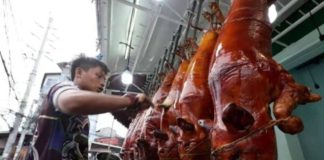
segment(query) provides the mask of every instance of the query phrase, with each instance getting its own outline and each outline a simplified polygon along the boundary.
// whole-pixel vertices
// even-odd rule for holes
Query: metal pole
[[[171,61],[171,62],[172,67],[174,62],[176,50],[177,49],[179,40],[181,36],[182,27],[184,26],[180,25],[178,29],[176,38],[174,47],[173,48],[172,54],[173,53]]]
[[[19,153],[23,145],[23,143],[25,139],[25,137],[28,132],[28,131],[30,128],[33,116],[32,113],[33,115],[32,111],[33,107],[34,106],[38,107],[37,104],[36,105],[34,100],[31,108],[30,106],[29,113],[29,114],[27,118],[26,119],[25,124],[21,132],[21,133],[15,153],[14,158],[16,160]]]
[[[162,62],[161,58],[159,61],[157,70],[156,75],[154,78],[153,85],[154,83],[153,88],[153,89],[157,88],[155,87],[157,84],[157,83],[159,76],[161,65],[161,60]]]
[[[108,155],[107,160],[109,160],[112,153],[111,148],[110,150],[112,143],[111,145],[111,141],[108,145],[108,149],[107,150],[109,154]],[[115,120],[113,116],[112,126],[110,132],[110,138],[111,140],[112,136],[114,125]]]
[[[24,111],[26,107],[28,101],[32,86],[33,86],[36,76],[40,61],[43,54],[43,51],[47,38],[53,18],[49,16],[48,23],[43,39],[38,53],[38,54],[37,58],[33,67],[32,73],[30,75],[28,82],[27,87],[25,91],[24,96],[20,104],[19,111],[16,115],[15,120],[13,125],[12,130],[9,136],[5,147],[3,153],[3,159],[8,160],[6,159],[11,159],[14,157],[8,157],[14,155],[8,155],[11,153],[14,143],[15,143],[18,132],[23,116]]]
[[[165,64],[167,60],[167,54],[168,50],[166,48],[165,50],[162,61],[161,72],[164,73],[165,69]]]
[[[189,18],[187,26],[189,27],[187,27],[185,33],[185,38],[184,39],[185,41],[188,36],[190,27],[190,24],[192,20],[196,6],[196,2],[197,4],[196,0],[194,0],[193,5],[192,3],[192,7],[189,13],[188,12],[189,16],[188,15]]]
[[[195,26],[197,27],[199,23],[200,16],[202,8],[202,3],[203,5],[204,0],[199,0],[198,9],[196,16],[195,22]],[[196,41],[197,37],[197,29],[195,29],[193,35],[193,36]]]
[[[140,48],[136,51],[136,56],[131,72],[133,76],[135,71],[135,70],[141,54],[146,54],[146,49],[147,51],[148,46],[153,35],[153,33],[156,27],[156,25],[158,21],[159,17],[157,16],[155,16],[153,20],[151,22],[149,27],[148,28],[150,29],[149,32],[146,33],[145,38],[146,44],[144,43],[142,43]],[[158,6],[158,13],[161,13],[161,8],[162,10],[161,6]],[[129,87],[129,85],[127,85],[125,89],[125,92],[127,92]]]
[[[161,73],[163,61],[163,57],[161,57],[159,61],[158,68],[157,76],[158,75]]]
[[[176,36],[176,35],[175,33],[172,37],[172,40],[168,50],[169,54],[168,52],[168,63],[170,59],[171,60],[172,57],[172,53],[173,49]]]
[[[176,19],[171,18],[167,16],[166,16],[154,11],[154,10],[137,4],[133,4],[133,3],[126,0],[114,0],[116,1],[135,8],[148,13],[148,14],[152,14],[158,17],[159,18],[166,20],[170,22],[174,22],[173,23],[186,26],[186,24],[181,21],[180,21]]]
[[[155,66],[154,70],[153,75],[148,87],[147,92],[150,92],[153,85],[154,80],[156,75],[156,71],[157,69]]]

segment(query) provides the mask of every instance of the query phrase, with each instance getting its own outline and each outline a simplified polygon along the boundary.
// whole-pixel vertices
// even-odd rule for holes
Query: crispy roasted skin
[[[140,153],[140,158],[138,159],[144,160],[159,159],[158,154],[158,149],[157,140],[154,136],[154,132],[158,131],[160,130],[160,126],[161,114],[162,110],[159,106],[165,99],[168,95],[169,92],[171,88],[172,82],[175,76],[175,71],[171,70],[165,75],[164,79],[156,93],[154,95],[152,99],[152,103],[154,104],[154,107],[149,108],[145,116],[144,123],[142,127],[140,136],[138,140],[137,141],[137,146],[139,147]]]
[[[126,137],[122,146],[122,149],[120,154],[122,159],[125,160],[133,160],[137,158],[139,153],[137,146],[136,145],[136,141],[140,134],[140,129],[138,128],[143,125],[145,113],[148,111],[146,110],[139,112],[136,116],[132,121],[129,126],[128,131]]]
[[[209,84],[213,101],[215,106],[214,123],[212,133],[212,149],[214,159],[218,159],[225,160],[229,159],[252,160],[273,160],[277,159],[276,143],[274,131],[271,124],[279,124],[279,128],[284,132],[294,134],[300,132],[303,128],[301,120],[297,117],[292,115],[292,110],[300,103],[315,101],[321,99],[318,95],[310,93],[309,89],[295,82],[290,74],[272,59],[271,52],[271,26],[267,17],[267,7],[274,1],[266,0],[234,0],[224,25],[220,33],[214,52],[215,60],[211,65],[209,77]],[[274,114],[277,121],[272,121],[269,106],[270,102],[274,102]]]
[[[185,160],[192,159],[210,159],[210,148],[209,131],[206,130],[198,124],[198,120],[203,119],[213,119],[213,106],[208,85],[208,77],[209,65],[213,51],[218,35],[217,31],[214,29],[209,29],[203,36],[200,44],[188,67],[186,75],[183,82],[183,86],[178,105],[180,115],[177,119],[177,124],[180,129],[180,134],[178,138],[179,144],[179,150],[180,158]]]
[[[189,64],[189,60],[183,60],[179,67],[174,79],[169,93],[162,105],[163,106],[162,111],[160,128],[161,130],[155,134],[159,138],[158,143],[158,152],[160,160],[167,159],[175,159],[173,160],[179,159],[178,148],[177,136],[178,136],[177,132],[176,123],[176,117],[178,117],[179,113],[179,109],[177,108],[176,107],[178,103],[182,87],[184,77],[186,73]],[[167,106],[168,108],[165,107]]]

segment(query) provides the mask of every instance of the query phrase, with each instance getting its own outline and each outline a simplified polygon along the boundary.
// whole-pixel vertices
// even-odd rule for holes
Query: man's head
[[[104,85],[106,76],[109,71],[109,70],[106,65],[102,62],[94,58],[87,57],[83,55],[81,55],[76,59],[72,61],[71,70],[71,78],[72,80],[80,89],[85,90],[100,92],[103,90]]]

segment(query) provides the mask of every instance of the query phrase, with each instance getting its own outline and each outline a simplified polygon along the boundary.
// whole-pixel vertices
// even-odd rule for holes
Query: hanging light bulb
[[[277,17],[277,12],[276,7],[273,3],[269,8],[268,11],[268,15],[270,22],[270,23],[274,22]]]
[[[122,73],[121,78],[122,83],[128,85],[132,83],[133,81],[133,77],[131,73],[130,74],[129,70],[126,70]]]

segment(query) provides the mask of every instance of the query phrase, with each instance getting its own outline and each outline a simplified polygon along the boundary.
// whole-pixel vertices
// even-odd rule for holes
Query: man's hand
[[[131,102],[131,104],[126,110],[134,111],[137,112],[148,108],[153,105],[150,99],[144,94],[140,94],[142,93],[138,94],[128,94],[124,95],[124,96],[129,98]]]
[[[139,93],[141,94],[137,94],[136,97],[137,98],[139,103],[142,103],[146,101],[147,100],[147,96],[145,94]]]

